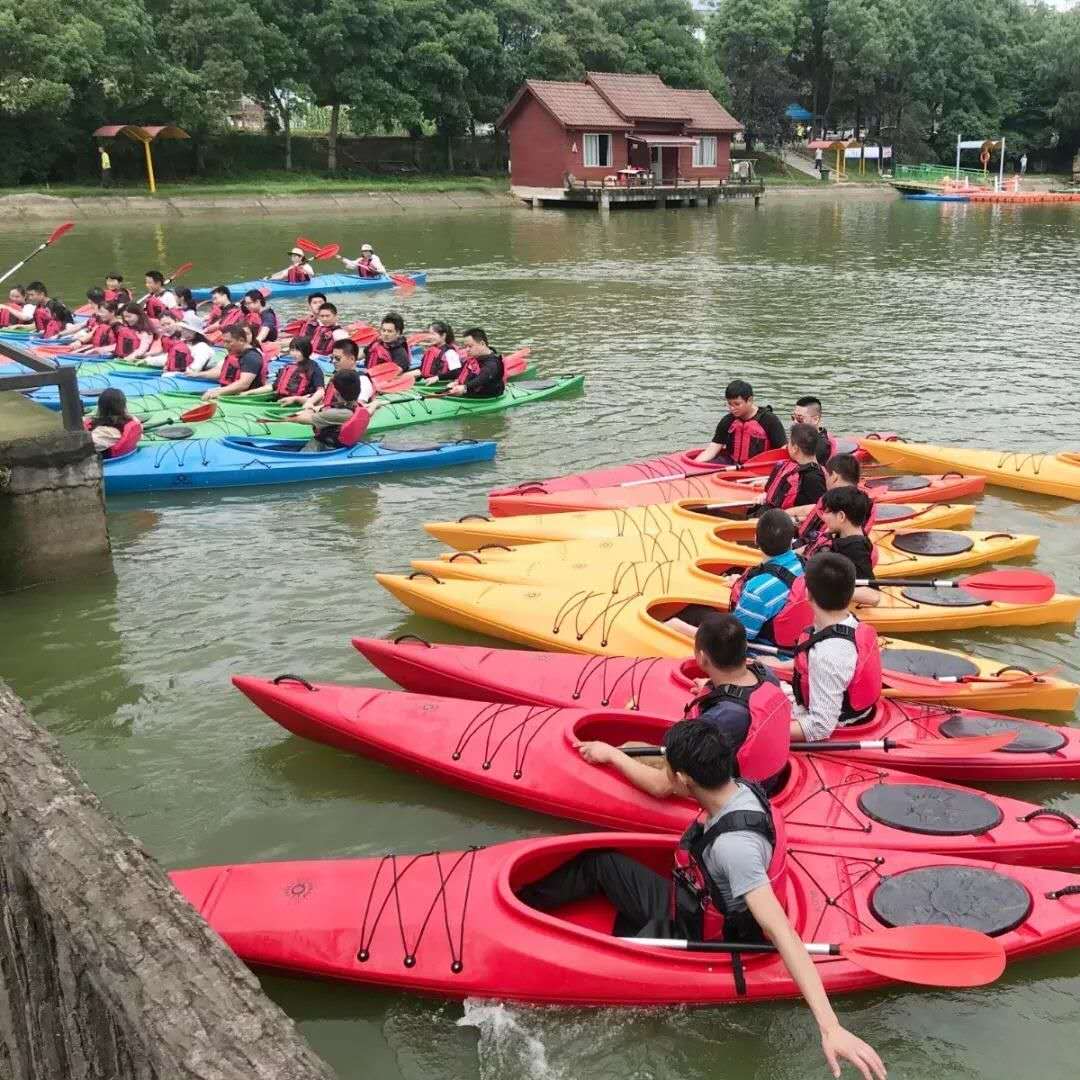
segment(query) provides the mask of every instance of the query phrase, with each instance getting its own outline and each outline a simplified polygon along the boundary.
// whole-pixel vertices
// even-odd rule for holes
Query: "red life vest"
[[[276,394],[281,397],[304,396],[311,392],[314,364],[306,373],[298,363],[290,363],[281,371],[276,380],[275,389]]]
[[[120,439],[111,447],[106,450],[103,456],[107,458],[115,458],[134,450],[143,434],[143,426],[140,420],[133,418],[126,422],[122,430]],[[91,432],[95,425],[95,418],[87,417],[84,421],[84,429]]]
[[[882,692],[882,665],[877,633],[874,627],[860,622],[855,628],[838,623],[817,632],[811,625],[802,631],[795,646],[794,671],[792,686],[796,701],[805,708],[809,707],[811,696],[811,686],[809,678],[809,654],[815,645],[834,637],[851,642],[857,653],[855,672],[844,694],[839,723],[844,725],[862,722],[872,717]]]
[[[39,332],[41,337],[50,338],[58,336],[66,324],[62,321],[51,318],[46,321],[43,329]]]
[[[168,310],[163,300],[159,297],[155,295],[148,295],[143,306],[145,312],[150,319],[155,320],[159,319],[163,313]]]
[[[265,385],[266,377],[269,364],[269,359],[256,349],[245,349],[244,353],[237,355],[231,353],[227,354],[222,364],[218,383],[222,386],[229,385],[237,380],[242,373],[241,363],[244,356],[251,352],[255,352],[260,356],[261,364],[260,371],[248,389],[254,389]]]
[[[0,307],[0,327],[6,327],[20,324],[20,320],[19,313],[17,313],[11,308],[5,305]]]
[[[311,340],[320,326],[316,318],[310,318],[303,322],[294,337],[303,337]]]
[[[188,343],[177,337],[162,338],[162,344],[166,353],[166,360],[163,370],[168,373],[178,372],[183,373],[187,370],[193,359],[192,351]]]
[[[427,348],[423,354],[420,369],[420,378],[426,378],[436,377],[443,378],[448,374],[444,360],[444,357],[450,346],[444,343],[443,345],[433,345]]]
[[[781,648],[790,648],[795,644],[801,631],[812,622],[812,614],[807,596],[805,578],[794,574],[786,568],[768,561],[745,570],[732,588],[729,606],[730,611],[735,612],[744,586],[753,578],[763,574],[775,577],[788,587],[789,593],[782,609],[762,625],[759,636],[771,641]]]
[[[740,465],[750,458],[759,455],[769,449],[769,438],[758,417],[758,413],[752,418],[746,420],[738,419],[734,420],[728,430],[728,454],[736,465]]]
[[[828,550],[831,545],[831,537],[825,527],[822,515],[823,499],[819,499],[811,513],[807,515],[799,525],[796,543],[800,548],[800,557],[805,561],[820,551]],[[877,503],[871,503],[871,514],[862,529],[869,539],[876,521]],[[876,565],[878,557],[878,551],[875,545],[871,555],[872,562]]]
[[[310,276],[306,272],[304,267],[305,263],[300,266],[289,266],[287,274],[286,281],[291,284],[301,284],[310,281]]]
[[[813,471],[822,472],[821,466],[815,461],[799,464],[790,459],[774,466],[767,481],[764,497],[764,501],[767,506],[786,510],[796,505],[802,476]]]
[[[102,348],[114,344],[116,339],[116,327],[112,323],[100,321],[94,326],[88,343],[95,348]]]
[[[45,332],[45,328],[52,317],[43,303],[35,307],[33,322],[38,334],[43,336]]]
[[[358,276],[365,278],[373,278],[382,276],[379,271],[375,270],[372,264],[371,256],[362,256],[358,261],[356,269]]]
[[[757,681],[756,686],[710,685],[688,703],[684,711],[686,718],[696,719],[722,699],[733,701],[744,707],[749,717],[747,734],[737,752],[739,775],[767,786],[776,780],[786,767],[790,751],[791,706],[778,681],[758,661],[746,665]]]
[[[772,810],[763,790],[751,781],[740,779],[735,782],[753,791],[765,809],[761,811],[736,811],[722,815],[711,827],[706,828],[700,817],[686,830],[675,849],[669,913],[679,930],[692,939],[759,942],[766,939],[750,911],[731,912],[723,894],[705,867],[705,853],[723,834],[734,832],[753,832],[765,838],[773,847],[768,870],[769,882],[783,904],[786,863],[786,838],[782,818]]]
[[[369,426],[372,414],[366,409],[358,407],[354,412],[352,417],[341,427],[338,433],[338,443],[340,447],[351,447],[357,444],[363,436]]]
[[[139,348],[142,336],[140,332],[125,324],[116,326],[114,333],[114,353],[116,357],[123,358],[128,356]]]
[[[310,336],[313,355],[328,356],[332,354],[335,340],[335,333],[341,328],[335,324],[328,328],[318,323],[316,328]]]
[[[391,363],[395,365],[403,372],[410,370],[411,364],[410,350],[407,344],[402,339],[390,346],[379,340],[374,342],[365,349],[365,361],[368,368],[385,363]]]
[[[218,318],[219,329],[223,330],[231,326],[238,325],[245,320],[245,314],[239,306],[235,305],[232,305],[222,310]]]
[[[116,301],[120,295],[119,290],[111,289],[105,289],[103,292],[105,301],[110,302]]]

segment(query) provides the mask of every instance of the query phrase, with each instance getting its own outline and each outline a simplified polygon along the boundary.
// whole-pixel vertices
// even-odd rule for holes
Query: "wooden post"
[[[148,139],[142,140],[144,147],[145,159],[149,189],[152,195],[156,193],[156,184],[153,166],[150,144]]]

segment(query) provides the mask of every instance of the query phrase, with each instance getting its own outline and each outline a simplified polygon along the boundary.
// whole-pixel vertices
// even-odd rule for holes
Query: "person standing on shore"
[[[104,145],[99,143],[98,148],[101,172],[101,188],[112,188],[111,158]]]
[[[822,150],[819,146],[815,151],[815,168],[820,173],[822,166],[823,157]]]
[[[1022,154],[1020,161],[1020,173],[1021,177],[1025,176],[1028,162],[1028,158],[1026,152]]]

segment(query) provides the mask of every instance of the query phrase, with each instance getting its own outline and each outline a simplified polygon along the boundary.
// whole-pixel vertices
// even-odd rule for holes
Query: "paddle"
[[[858,586],[922,587],[929,588],[959,588],[978,598],[986,601],[1019,604],[1042,604],[1052,599],[1056,592],[1056,586],[1052,578],[1035,570],[1018,569],[989,571],[954,580],[891,579],[887,581],[872,579],[862,579],[855,581]]]
[[[785,446],[755,456],[749,459],[741,465],[722,465],[714,468],[710,468],[711,463],[704,463],[701,468],[709,473],[741,471],[751,468],[769,466],[786,459],[789,455]],[[616,486],[623,487],[633,487],[656,483],[688,479],[699,474],[690,474],[679,472],[656,477],[652,477],[623,482]]]
[[[321,249],[320,245],[306,237],[297,237],[295,245],[308,254],[313,254]]]
[[[849,741],[791,742],[791,750],[798,752],[839,752],[857,750],[915,750],[928,755],[948,757],[969,756],[995,752],[1014,741],[1018,732],[1007,731],[993,734],[964,737],[923,740],[917,739],[896,739]],[[623,753],[632,758],[664,756],[663,746],[633,746],[621,748]]]
[[[1059,669],[1054,668],[1015,677],[970,675],[922,676],[905,672],[883,671],[883,681],[889,689],[919,697],[934,696],[948,697],[952,695],[956,686],[961,685],[982,684],[1013,687],[1035,684],[1042,678],[1056,674]]]
[[[940,987],[975,987],[993,982],[1004,970],[1006,959],[1003,945],[983,933],[962,927],[916,925],[890,928],[862,935],[841,943],[804,943],[807,952],[813,955],[841,956],[858,967],[891,980]],[[620,939],[620,943],[643,947],[717,953],[774,953],[778,950],[772,944],[627,937]]]
[[[166,276],[164,283],[166,287],[170,286],[178,277],[182,276],[188,272],[193,268],[194,263],[189,261],[178,266],[170,275]],[[146,294],[140,298],[139,303],[144,304],[150,295]]]
[[[341,249],[340,243],[322,246],[307,238],[299,237],[295,244],[316,259],[326,259],[338,257]],[[416,282],[406,275],[398,274],[387,274],[398,288],[405,290],[413,290],[417,287]]]
[[[331,244],[323,247],[312,253],[312,258],[317,261],[320,260],[326,260],[335,258],[339,255],[341,248],[340,244]]]
[[[406,275],[398,274],[388,274],[388,276],[395,284],[396,288],[406,292],[417,289],[417,283],[411,278]]]
[[[48,238],[37,247],[25,258],[13,266],[0,277],[0,283],[6,280],[39,253],[50,246],[75,227],[75,222],[65,222],[55,228]]]
[[[216,402],[206,402],[181,413],[179,419],[187,423],[202,422],[210,419],[216,414],[218,406]]]

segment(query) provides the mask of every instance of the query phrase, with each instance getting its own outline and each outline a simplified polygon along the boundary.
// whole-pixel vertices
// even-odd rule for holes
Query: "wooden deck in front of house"
[[[616,206],[714,206],[721,200],[751,198],[757,206],[764,194],[764,184],[760,181],[726,181],[676,180],[666,183],[654,183],[650,177],[644,182],[614,183],[609,180],[584,180],[568,177],[564,188],[547,188],[512,186],[511,193],[535,206],[552,205],[586,206],[606,210]]]

